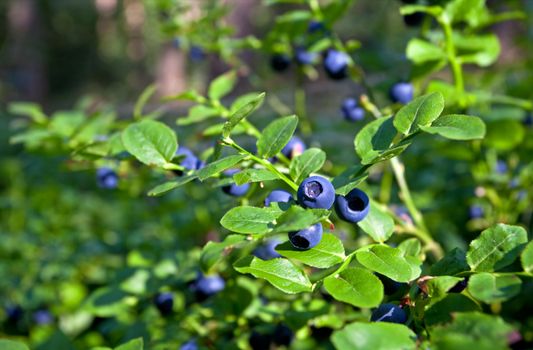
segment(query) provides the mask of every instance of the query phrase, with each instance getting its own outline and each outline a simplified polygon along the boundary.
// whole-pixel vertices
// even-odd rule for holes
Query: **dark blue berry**
[[[362,220],[367,216],[370,209],[369,203],[369,199],[366,193],[356,188],[350,191],[346,196],[338,195],[335,201],[335,208],[338,216],[343,220],[349,222],[356,223]]]
[[[207,276],[201,275],[199,277],[196,281],[194,287],[198,295],[204,297],[208,297],[217,294],[225,288],[225,281],[220,276],[215,274],[216,275],[211,275]]]
[[[317,223],[317,224],[302,230],[295,232],[289,232],[289,239],[292,245],[296,248],[302,250],[306,250],[314,247],[321,241],[323,230],[321,223]]]
[[[7,316],[8,321],[13,323],[18,321],[22,318],[23,314],[23,310],[20,306],[16,305],[14,305],[6,307],[5,311]]]
[[[346,98],[341,106],[341,110],[343,115],[346,120],[351,121],[359,121],[363,119],[364,119],[365,114],[365,110],[359,106],[356,100],[352,98]]]
[[[107,167],[102,167],[97,170],[97,182],[99,187],[105,189],[115,189],[118,185],[118,176],[116,172],[112,169]]]
[[[180,163],[179,164],[188,170],[196,170],[198,167],[199,160],[193,152],[188,148],[184,146],[180,146],[177,151],[175,155],[181,158]]]
[[[335,190],[330,181],[320,176],[311,176],[303,181],[298,188],[297,195],[298,201],[303,207],[307,208],[330,209],[335,201]]]
[[[304,142],[297,136],[293,136],[289,141],[283,148],[281,151],[281,153],[290,159],[301,154],[306,150],[306,146]]]
[[[310,52],[302,48],[298,48],[297,50],[296,48],[295,59],[297,64],[302,65],[310,65],[316,62],[318,57],[317,53],[313,52]]]
[[[331,49],[328,50],[324,59],[323,64],[325,70],[327,74],[331,79],[338,80],[343,79],[347,76],[349,60],[349,57],[346,53]]]
[[[288,346],[291,344],[293,337],[293,333],[291,329],[285,325],[283,324],[278,324],[275,329],[274,332],[273,337],[273,341],[276,345],[281,346]]]
[[[400,307],[396,305],[392,304],[382,304],[376,309],[372,312],[371,321],[376,322],[382,322],[399,323],[404,324],[407,320],[407,315],[405,311]]]
[[[278,190],[274,190],[265,198],[264,202],[265,206],[269,206],[271,202],[288,202],[292,199],[292,195],[288,192],[284,190],[276,189]]]
[[[197,342],[194,340],[190,340],[180,346],[179,350],[197,350],[198,348]]]
[[[32,317],[34,321],[37,325],[44,325],[49,324],[53,322],[53,317],[49,311],[48,310],[40,309],[42,310],[38,310],[33,313]]]
[[[414,88],[412,84],[407,82],[398,82],[391,87],[390,92],[390,97],[394,103],[395,102],[405,104],[409,103],[413,98],[414,94]]]
[[[278,239],[273,238],[266,241],[255,249],[254,248],[253,255],[263,260],[270,260],[272,259],[281,257],[281,256],[275,249],[276,246],[282,242]]]
[[[244,196],[248,191],[250,186],[251,185],[247,183],[240,185],[238,185],[234,183],[230,184],[222,187],[223,192],[227,194],[235,197],[239,197]],[[230,169],[225,171],[224,170],[224,175],[228,176],[232,176],[240,171],[237,169]]]
[[[169,292],[164,292],[156,295],[154,299],[154,303],[158,310],[160,311],[161,315],[168,315],[172,313],[173,309],[173,294]]]
[[[276,54],[271,57],[271,61],[270,61],[272,69],[278,72],[282,72],[287,70],[289,67],[291,62],[290,57],[284,54]]]
[[[324,23],[320,21],[314,20],[313,20],[309,22],[308,27],[308,32],[311,33],[317,32],[320,31],[325,31],[326,29]]]
[[[190,58],[194,61],[200,61],[204,59],[205,55],[205,54],[202,48],[198,46],[192,46],[190,49],[189,54]]]
[[[469,209],[469,214],[471,219],[474,219],[483,217],[484,213],[484,212],[483,208],[477,205],[471,205]]]
[[[500,174],[504,174],[507,172],[508,168],[506,162],[502,160],[498,160],[496,164],[496,172]]]

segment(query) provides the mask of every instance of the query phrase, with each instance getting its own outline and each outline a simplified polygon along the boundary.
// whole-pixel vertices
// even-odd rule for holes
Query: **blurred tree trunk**
[[[9,99],[18,99],[29,100],[41,103],[44,102],[47,91],[47,82],[43,58],[39,52],[43,52],[42,46],[47,41],[43,39],[38,15],[37,0],[10,0],[8,6],[7,55],[7,71],[10,72],[7,79],[13,89],[13,93]]]

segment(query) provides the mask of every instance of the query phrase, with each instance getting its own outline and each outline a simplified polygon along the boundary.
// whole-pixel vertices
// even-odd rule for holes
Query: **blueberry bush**
[[[336,29],[358,19],[349,17],[355,0],[265,0],[260,9],[269,12],[268,29],[260,36],[236,36],[226,17],[232,2],[205,1],[191,20],[188,2],[156,1],[159,33],[189,55],[190,64],[200,66],[213,57],[225,63],[226,71],[211,79],[205,88],[189,88],[175,95],[159,96],[157,85],[146,86],[125,118],[115,108],[83,99],[73,108],[49,113],[33,102],[12,102],[8,107],[11,146],[24,151],[2,163],[2,237],[0,268],[4,276],[0,289],[3,305],[0,347],[4,349],[321,349],[530,349],[533,345],[533,246],[531,242],[533,170],[531,67],[533,56],[505,65],[498,64],[503,46],[494,31],[499,23],[530,23],[526,2],[493,2],[481,0],[386,1],[387,12],[410,28],[402,62],[380,62],[379,53],[397,48],[380,47],[340,34]],[[321,94],[333,89],[336,106],[323,108]],[[246,60],[247,53],[259,56],[260,68]],[[531,32],[524,39],[525,53],[531,53]],[[386,5],[371,1],[366,10],[377,11]],[[185,115],[176,112],[175,105],[187,107]]]

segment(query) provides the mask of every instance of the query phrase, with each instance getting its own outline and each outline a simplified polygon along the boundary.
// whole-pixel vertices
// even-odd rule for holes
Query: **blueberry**
[[[207,276],[201,275],[199,277],[196,281],[194,287],[198,296],[202,298],[206,298],[213,295],[217,294],[225,288],[225,281],[220,276],[215,274],[216,275],[211,275]]]
[[[190,49],[189,54],[190,58],[194,61],[200,61],[204,59],[205,55],[205,54],[202,48],[198,46],[194,46],[194,44]]]
[[[504,174],[507,172],[508,168],[506,162],[502,160],[498,160],[496,164],[496,172],[500,174]]]
[[[289,67],[291,62],[290,57],[284,54],[276,54],[271,57],[271,61],[270,62],[271,66],[274,71],[281,72],[286,71]]]
[[[154,303],[158,310],[160,311],[161,315],[165,316],[171,314],[173,310],[173,305],[174,303],[173,298],[173,294],[169,292],[158,293],[154,298]]]
[[[308,32],[311,33],[317,32],[320,31],[325,31],[326,29],[324,23],[320,21],[314,20],[313,20],[309,22],[308,27]]]
[[[327,52],[323,62],[324,68],[327,74],[331,79],[338,80],[343,79],[347,76],[349,57],[346,53],[331,49],[327,51]]]
[[[269,206],[271,202],[286,202],[284,203],[290,202],[291,199],[292,201],[292,196],[289,192],[279,189],[275,190],[274,190],[265,198],[264,202],[265,206]]]
[[[306,146],[304,142],[297,136],[293,136],[289,141],[283,148],[281,151],[281,153],[290,159],[301,154],[306,150]]]
[[[188,148],[184,146],[180,146],[176,152],[175,155],[181,158],[180,162],[179,164],[188,170],[196,170],[198,167],[199,160],[193,152]]]
[[[118,176],[116,172],[112,169],[107,167],[102,167],[97,170],[97,182],[99,187],[105,189],[115,189],[118,185]]]
[[[180,346],[179,350],[197,350],[198,348],[197,342],[194,340],[190,340]]]
[[[281,257],[281,256],[275,249],[276,246],[282,242],[278,239],[269,239],[259,246],[253,251],[253,255],[263,260],[270,260],[272,259]]]
[[[40,309],[40,310],[35,311],[32,316],[32,317],[34,321],[37,325],[44,325],[49,324],[53,322],[53,318],[49,311],[44,309]]]
[[[461,281],[460,281],[451,288],[448,292],[451,293],[461,293],[467,286],[468,281],[466,277]]]
[[[407,315],[404,310],[400,307],[396,305],[392,304],[382,304],[376,309],[372,312],[371,321],[376,322],[404,323],[407,321]]]
[[[316,61],[318,57],[317,53],[313,52],[310,52],[302,48],[298,48],[297,50],[296,48],[295,59],[297,64],[302,65],[310,65],[316,62]]]
[[[356,223],[362,220],[367,216],[370,209],[368,196],[362,191],[356,188],[349,192],[346,196],[338,195],[335,200],[335,208],[338,216],[343,220],[349,222]]]
[[[471,219],[474,219],[483,217],[484,213],[484,212],[483,208],[477,205],[471,205],[469,209],[469,214]]]
[[[222,187],[223,192],[227,194],[235,197],[239,197],[244,196],[248,191],[250,186],[251,185],[247,183],[240,185],[238,185],[234,183],[230,184]],[[232,176],[240,171],[237,169],[230,169],[225,171],[224,170],[224,175],[228,176]]]
[[[358,106],[358,104],[356,100],[352,98],[346,98],[341,106],[341,110],[345,119],[349,121],[359,121],[363,119],[364,119],[365,114],[365,110],[362,108]]]
[[[22,318],[23,314],[23,310],[20,306],[16,305],[13,305],[6,307],[5,311],[9,322],[17,322]]]
[[[255,331],[253,331],[250,336],[249,339],[249,343],[252,350],[268,350],[270,349],[271,341],[271,336],[267,334],[262,334]]]
[[[414,95],[414,89],[412,84],[407,82],[398,82],[392,86],[389,93],[391,98],[393,102],[401,103],[402,104],[406,104],[412,100]]]
[[[297,194],[298,201],[303,207],[307,208],[330,209],[335,201],[335,190],[330,181],[320,176],[312,176],[302,181],[298,189]]]
[[[273,341],[276,345],[281,346],[288,346],[291,344],[293,337],[293,333],[291,329],[285,325],[281,324],[278,324],[275,329],[274,332],[273,337]]]
[[[314,247],[321,241],[323,230],[321,223],[318,223],[305,229],[295,232],[289,232],[289,239],[292,245],[296,248],[302,250],[306,250]]]

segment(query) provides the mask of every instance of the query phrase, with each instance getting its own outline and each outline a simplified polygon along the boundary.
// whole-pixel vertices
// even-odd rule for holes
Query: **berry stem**
[[[456,50],[453,41],[453,32],[450,20],[448,16],[444,13],[436,19],[442,27],[444,32],[445,38],[445,43],[448,59],[453,73],[456,90],[459,98],[459,105],[464,108],[466,106],[464,80],[463,76],[462,65],[459,59],[456,54]]]

